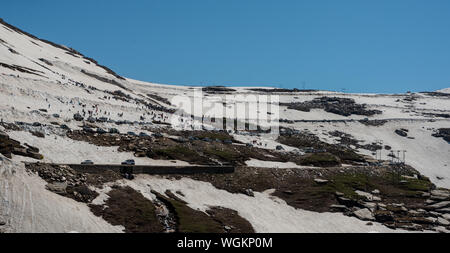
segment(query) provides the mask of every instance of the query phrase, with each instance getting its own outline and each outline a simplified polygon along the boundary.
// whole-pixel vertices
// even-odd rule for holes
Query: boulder
[[[53,182],[55,183],[50,183],[46,185],[46,188],[49,190],[58,194],[65,194],[66,192],[67,187],[67,183],[65,182]]]
[[[373,211],[377,208],[377,204],[372,202],[363,202],[362,205],[367,208],[371,210],[372,211]]]
[[[245,194],[251,197],[254,197],[254,193],[252,189],[246,189],[244,192]]]
[[[442,215],[438,212],[433,211],[429,211],[428,214],[429,215],[433,217],[439,217]]]
[[[436,232],[443,233],[449,233],[449,229],[448,231],[445,227],[441,226],[438,226],[434,228]]]
[[[433,217],[425,217],[424,219],[423,217],[424,224],[434,224],[436,223],[438,219]]]
[[[445,190],[432,190],[431,193],[431,197],[437,197],[450,198],[450,192]]]
[[[372,194],[377,194],[375,195],[380,194],[380,191],[377,189],[376,189],[372,191]]]
[[[450,221],[447,220],[441,217],[438,217],[437,219],[437,223],[443,226],[447,226],[450,225]]]
[[[435,211],[441,213],[450,213],[450,208],[444,208],[440,209],[436,209]]]
[[[335,194],[337,197],[343,197],[344,195],[344,193],[336,191]]]
[[[409,210],[408,213],[413,216],[417,216],[421,214],[422,213],[415,210]]]
[[[431,195],[430,198],[430,200],[439,201],[443,201],[448,199],[448,197],[436,195]]]
[[[334,204],[330,206],[330,209],[334,211],[345,212],[349,210],[349,208],[344,205],[338,205]]]
[[[372,194],[358,190],[356,190],[355,193],[359,196],[368,201],[373,201],[373,197],[374,198]]]
[[[377,203],[377,206],[380,208],[387,208],[387,205],[386,205],[382,203]]]
[[[430,199],[426,199],[428,200],[425,200],[425,203],[429,205],[436,203],[436,201]]]
[[[378,202],[380,202],[382,199],[381,198],[377,196],[373,196],[373,201]]]
[[[322,179],[314,179],[314,181],[318,184],[325,184],[329,182],[328,180]]]
[[[354,215],[358,218],[362,220],[373,221],[375,220],[375,218],[373,214],[369,209],[365,208],[361,209],[359,209],[353,212]]]
[[[439,209],[443,208],[448,207],[450,206],[450,201],[442,201],[444,202],[439,202],[428,206],[428,208],[433,209]]]

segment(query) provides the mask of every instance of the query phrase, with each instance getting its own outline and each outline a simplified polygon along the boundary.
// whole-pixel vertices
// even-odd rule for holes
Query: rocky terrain
[[[26,143],[25,142],[22,146],[20,142],[10,138],[7,134],[2,131],[0,131],[0,153],[6,157],[8,158],[12,158],[12,154],[20,156],[29,157],[38,160],[42,160],[43,156],[39,153],[39,149],[35,147],[31,146]]]
[[[365,104],[357,104],[354,99],[347,98],[331,97],[319,97],[321,98],[316,98],[310,101],[293,103],[289,104],[283,104],[288,106],[288,109],[292,109],[306,112],[310,112],[312,108],[313,109],[322,109],[327,112],[336,114],[344,116],[357,115],[372,116],[376,114],[380,114],[383,112],[379,110],[367,110]]]
[[[174,86],[143,82],[123,77],[94,60],[71,48],[40,39],[0,19],[0,232],[154,232],[158,233],[191,232],[245,233],[250,232],[450,232],[450,226],[450,138],[450,99],[448,90],[399,94],[350,94],[327,91],[252,87],[228,87],[218,86],[198,87]],[[117,164],[133,158],[137,165],[183,166],[200,165],[235,165],[235,172],[231,174],[154,175],[138,174],[131,178],[110,170],[96,172],[76,170],[67,165],[90,160],[96,164]],[[239,116],[230,120],[219,113],[224,110],[239,111],[240,105],[251,109],[257,119],[274,117],[274,121],[266,122]],[[175,116],[189,128],[179,129],[172,120]],[[276,96],[276,103],[266,96]],[[275,125],[278,132],[270,131]]]

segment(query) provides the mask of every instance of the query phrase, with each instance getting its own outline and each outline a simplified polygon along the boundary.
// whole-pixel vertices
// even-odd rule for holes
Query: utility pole
[[[406,164],[405,153],[408,151],[406,150],[402,150],[403,154],[403,164]]]

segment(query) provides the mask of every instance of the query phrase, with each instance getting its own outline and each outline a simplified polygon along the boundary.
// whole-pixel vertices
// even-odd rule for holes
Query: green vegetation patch
[[[214,156],[220,159],[228,162],[232,162],[236,160],[240,157],[240,155],[237,151],[229,149],[215,149],[212,148],[205,150],[204,153],[209,156]]]
[[[395,188],[395,191],[390,189],[385,193],[393,197],[402,196],[416,198],[421,198],[423,192],[427,192],[431,190],[434,186],[431,182],[428,177],[421,176],[417,178],[405,178],[400,176],[396,173],[391,172],[386,174],[384,178],[384,182],[390,184],[385,188]]]
[[[233,136],[232,138],[228,133],[222,132],[205,132],[197,135],[197,137],[201,139],[208,138],[212,140],[216,140],[217,139],[222,141],[229,140],[233,140]]]
[[[322,187],[331,193],[340,192],[344,194],[344,197],[354,199],[358,199],[361,197],[354,192],[357,190],[368,192],[375,189],[371,179],[368,175],[360,173],[353,174],[339,174],[332,176],[330,182],[326,185]]]
[[[329,153],[313,153],[315,154],[311,154],[307,155],[301,159],[300,164],[303,165],[309,165],[327,167],[337,166],[341,164],[339,158]]]
[[[198,154],[194,151],[184,146],[179,145],[165,148],[160,148],[154,149],[150,151],[152,156],[152,157],[159,158],[173,159],[177,159],[184,160],[181,158],[187,158],[192,157],[197,155]]]

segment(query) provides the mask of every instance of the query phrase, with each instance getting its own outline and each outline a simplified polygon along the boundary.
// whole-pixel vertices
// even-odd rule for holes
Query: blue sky
[[[106,0],[84,1],[29,0],[25,1],[4,1],[0,10],[0,16],[8,22],[37,36],[72,47],[110,67],[121,75],[140,80],[172,84],[195,85],[276,86],[286,88],[322,89],[355,92],[398,92],[434,90],[450,86],[450,0],[380,0],[374,1],[352,0],[277,1],[253,0],[198,0],[124,1]]]

